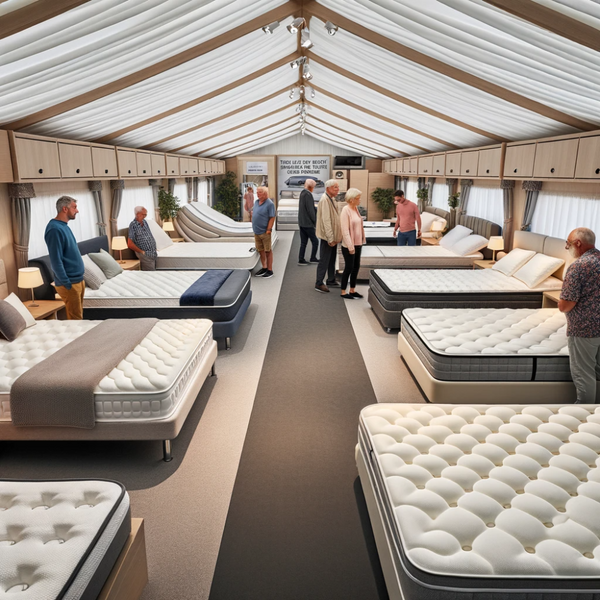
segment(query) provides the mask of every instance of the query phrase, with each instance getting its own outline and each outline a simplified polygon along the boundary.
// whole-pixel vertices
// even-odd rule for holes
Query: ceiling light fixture
[[[303,66],[302,76],[305,80],[310,81],[313,77],[313,76],[310,72],[308,63],[304,63]]]
[[[262,29],[265,34],[272,35],[275,29],[277,29],[280,25],[279,21],[275,21],[266,26],[262,27]]]
[[[288,31],[293,34],[297,33],[299,29],[303,26],[307,26],[304,18],[299,17],[294,19],[291,24],[287,26]]]
[[[306,61],[306,57],[303,56],[296,59],[294,61],[290,62],[290,66],[292,69],[296,69],[300,67],[301,65],[305,65]]]
[[[309,85],[306,89],[306,91],[310,97],[311,99],[315,98],[316,94],[315,90],[310,86]],[[303,86],[302,86],[303,88],[305,87]]]
[[[329,21],[327,21],[324,26],[326,28],[328,35],[332,36],[336,35],[335,34],[338,30],[338,26],[337,26]]]
[[[310,32],[308,28],[304,28],[301,32],[301,47],[307,49],[311,48],[314,45],[310,38]]]

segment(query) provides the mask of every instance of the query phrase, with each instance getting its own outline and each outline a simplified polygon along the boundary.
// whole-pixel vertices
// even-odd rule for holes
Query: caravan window
[[[447,183],[440,183],[436,182],[433,187],[433,191],[431,201],[431,206],[447,211],[449,210],[448,202],[449,190]]]
[[[123,193],[121,206],[117,221],[117,226],[118,230],[127,229],[132,220],[135,218],[134,210],[136,206],[142,206],[146,208],[148,213],[147,219],[155,219],[155,208],[152,187],[145,181],[126,181]]]
[[[566,239],[571,231],[578,227],[587,227],[593,230],[600,237],[600,194],[588,194],[560,192],[547,192],[542,190],[539,194],[531,226],[533,232]]]
[[[503,192],[501,188],[495,187],[484,187],[472,186],[469,197],[466,209],[466,214],[488,220],[502,227],[504,222]]]

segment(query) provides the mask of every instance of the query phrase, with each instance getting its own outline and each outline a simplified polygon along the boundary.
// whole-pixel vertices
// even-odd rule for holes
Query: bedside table
[[[126,260],[122,262],[118,262],[118,263],[125,271],[140,270],[140,261],[136,259],[132,260]]]
[[[30,306],[29,303],[25,304],[26,307],[34,318],[37,320],[53,320],[57,319],[57,313],[66,306],[62,300],[36,300],[36,303],[40,306]]]
[[[473,263],[473,269],[487,269],[492,267],[498,261],[488,260],[475,260]]]
[[[435,246],[439,245],[440,239],[442,238],[434,238],[426,237],[428,238],[422,237],[421,240],[421,244],[424,245],[430,245]]]
[[[542,308],[558,308],[558,302],[560,298],[560,289],[555,291],[547,291],[543,293],[543,299]]]

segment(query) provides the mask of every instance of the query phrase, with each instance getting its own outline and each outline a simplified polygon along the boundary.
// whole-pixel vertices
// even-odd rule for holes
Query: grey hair
[[[305,187],[310,188],[314,188],[316,184],[316,181],[311,178],[307,178],[305,182]]]
[[[325,182],[325,188],[327,189],[337,185],[339,186],[339,181],[335,179],[330,179]]]
[[[136,206],[134,209],[134,215],[138,215],[137,214],[142,212],[147,209],[144,208],[146,207],[139,205],[141,206]]]
[[[350,188],[346,191],[345,196],[345,200],[347,203],[353,200],[358,197],[362,196],[362,192],[359,190],[355,188]]]
[[[578,239],[584,244],[589,245],[595,245],[596,238],[595,234],[592,230],[588,228],[581,227],[577,228],[573,232],[574,236]]]
[[[269,190],[267,186],[259,186],[257,189],[257,193],[260,190],[265,190],[267,193],[268,195],[269,191]]]
[[[64,195],[57,199],[56,206],[57,213],[60,213],[64,207],[69,207],[73,202],[77,203],[77,200],[69,196]]]

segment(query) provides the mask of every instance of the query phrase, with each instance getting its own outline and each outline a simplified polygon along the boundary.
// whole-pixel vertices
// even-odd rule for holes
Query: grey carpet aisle
[[[359,410],[376,399],[338,287],[328,294],[314,292],[315,266],[296,266],[299,238],[296,233],[292,246],[230,506],[210,595],[211,600],[369,600],[387,597],[374,545],[354,460]]]

